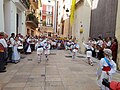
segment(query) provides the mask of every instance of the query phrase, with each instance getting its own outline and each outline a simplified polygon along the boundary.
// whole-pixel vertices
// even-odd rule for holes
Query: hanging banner
[[[74,21],[74,16],[75,8],[76,0],[72,0],[71,10],[70,19],[70,24],[72,25]]]

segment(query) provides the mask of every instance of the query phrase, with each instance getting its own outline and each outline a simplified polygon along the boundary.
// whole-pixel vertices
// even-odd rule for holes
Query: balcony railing
[[[34,8],[34,9],[38,9],[38,0],[29,0],[31,4]]]
[[[44,11],[43,9],[42,14],[44,15],[48,15],[52,16],[52,12],[48,11]]]
[[[19,0],[28,10],[30,6],[30,4],[29,0]]]
[[[28,14],[26,20],[26,21],[30,21],[35,24],[36,27],[38,27],[38,22],[39,24],[38,20],[34,14]]]
[[[52,27],[54,25],[50,24],[46,24],[47,27]]]

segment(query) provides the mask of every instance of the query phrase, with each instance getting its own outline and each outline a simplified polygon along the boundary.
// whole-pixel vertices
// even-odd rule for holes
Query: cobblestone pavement
[[[25,58],[22,58],[20,62],[16,64],[8,64],[7,67],[7,72],[3,73],[0,73],[0,90],[99,90],[99,88],[96,83],[96,74],[95,74],[98,62],[100,62],[96,59],[94,59],[94,66],[91,66],[87,64],[87,59],[86,61],[85,55],[82,55],[78,54],[78,56],[74,62],[71,58],[70,53],[69,55],[67,51],[59,50],[58,52],[57,50],[53,50],[52,52],[51,50],[51,56],[50,54],[49,59],[47,62],[43,57],[41,63],[38,63],[37,58],[36,52],[34,52],[31,54],[26,56],[25,55],[21,55],[24,57],[25,56]],[[118,73],[113,76],[114,81],[115,80],[120,81],[120,74]]]

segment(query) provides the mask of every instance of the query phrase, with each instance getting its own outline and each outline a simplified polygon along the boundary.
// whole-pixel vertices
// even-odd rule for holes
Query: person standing
[[[115,63],[117,62],[117,55],[118,47],[118,43],[117,39],[114,39],[112,44],[110,48],[112,51],[112,57],[114,58],[112,58]]]
[[[79,45],[75,42],[73,42],[72,49],[72,59],[75,60],[79,47]]]
[[[91,58],[92,56],[92,51],[95,49],[92,47],[92,43],[88,42],[89,43],[84,43],[83,41],[83,45],[84,45],[86,49],[86,53],[88,61],[88,65],[89,63],[92,67],[93,66],[93,62]]]
[[[44,52],[46,60],[48,60],[48,56],[50,53],[50,45],[49,41],[45,41],[47,42],[44,42]]]
[[[26,54],[31,54],[32,50],[31,49],[31,45],[30,47],[31,39],[29,35],[26,40],[27,47],[26,48]]]
[[[13,33],[11,33],[11,35],[8,41],[8,60],[9,58],[8,62],[12,62],[13,47],[15,42],[14,37],[15,39],[15,34]]]
[[[112,51],[109,49],[105,49],[103,50],[104,52],[104,58],[101,59],[99,65],[97,72],[97,82],[101,89],[102,90],[109,90],[109,88],[105,87],[102,83],[102,82],[104,78],[108,80],[110,82],[112,78],[112,74],[116,72],[116,65],[114,61],[112,59]]]
[[[18,37],[15,37],[15,40],[13,50],[12,58],[12,62],[16,64],[17,63],[20,61],[20,52],[18,52],[18,46],[21,45],[21,42],[20,42]]]
[[[5,63],[6,55],[5,56],[6,53],[5,49],[7,48],[7,43],[4,38],[4,32],[0,32],[0,72],[6,72],[6,70],[4,69],[6,69],[5,65],[6,61]]]
[[[42,62],[41,61],[42,56],[43,52],[43,47],[42,40],[40,41],[39,39],[37,49],[38,60],[38,63]]]

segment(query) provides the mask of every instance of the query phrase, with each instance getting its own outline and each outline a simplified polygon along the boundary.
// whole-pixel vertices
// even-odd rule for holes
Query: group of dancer
[[[99,86],[101,90],[119,90],[120,88],[118,89],[111,89],[114,87],[111,87],[111,88],[107,86],[103,83],[105,79],[106,80],[109,82],[111,82],[112,78],[112,76],[115,72],[116,74],[116,60],[115,53],[117,52],[113,51],[113,49],[117,50],[114,48],[118,48],[117,47],[116,43],[117,45],[116,39],[113,40],[113,42],[107,39],[109,41],[106,41],[106,42],[101,39],[101,37],[99,37],[98,41],[93,40],[89,39],[87,42],[83,42],[84,47],[85,45],[86,51],[86,56],[88,60],[88,65],[89,63],[92,67],[93,66],[93,62],[92,58],[94,51],[98,51],[96,52],[96,56],[100,61],[98,65],[97,74],[97,83]],[[75,56],[78,51],[79,47],[79,45],[71,41],[68,41],[66,44],[66,49],[70,50],[72,53],[72,58],[75,59]],[[101,47],[99,48],[96,47]]]
[[[4,72],[6,68],[5,69],[5,65],[4,67],[5,62],[12,62],[16,63],[20,61],[20,53],[22,49],[25,53],[26,54],[30,53],[35,50],[37,51],[38,58],[38,63],[40,63],[44,56],[47,62],[49,60],[50,50],[53,49],[57,49],[55,48],[62,49],[60,48],[69,50],[72,54],[72,59],[75,60],[76,58],[77,52],[78,52],[80,47],[78,43],[76,41],[68,40],[60,40],[48,38],[44,37],[44,38],[39,37],[34,38],[29,36],[27,36],[24,38],[20,35],[16,35],[16,37],[14,33],[11,34],[10,38],[8,38],[5,34],[1,32],[0,35],[0,68],[0,72]],[[101,90],[109,90],[110,87],[106,87],[104,83],[102,83],[106,80],[109,82],[111,82],[112,78],[112,74],[116,73],[116,60],[115,54],[117,53],[113,50],[116,50],[117,46],[117,42],[115,38],[113,41],[113,42],[109,40],[107,42],[103,40],[102,41],[100,37],[99,38],[97,41],[89,39],[87,42],[83,42],[83,44],[86,49],[86,55],[88,60],[88,64],[92,66],[93,66],[93,62],[92,58],[94,51],[96,51],[96,55],[100,61],[98,66],[97,73],[97,84],[100,86]],[[116,88],[115,90],[117,90]]]
[[[97,74],[97,83],[99,86],[101,90],[120,90],[118,89],[113,89],[109,87],[105,86],[105,84],[103,84],[104,79],[108,80],[108,82],[111,82],[112,78],[112,76],[115,72],[116,74],[116,58],[115,54],[117,54],[117,53],[116,49],[118,48],[116,39],[113,39],[113,41],[108,38],[107,37],[107,41],[101,39],[103,38],[99,37],[98,41],[93,40],[89,39],[87,43],[85,43],[83,42],[84,47],[85,45],[86,51],[86,55],[88,59],[88,63],[91,65],[93,65],[93,60],[90,58],[92,57],[95,50],[96,48],[96,52],[98,49],[98,53],[97,51],[96,54],[98,58],[100,61],[98,65]],[[97,48],[98,47],[100,48]]]
[[[39,39],[36,45],[37,52],[38,58],[38,63],[40,63],[42,59],[42,57],[44,54],[47,62],[49,58],[48,57],[50,53],[50,49],[51,47],[50,42],[47,38],[45,39]]]

